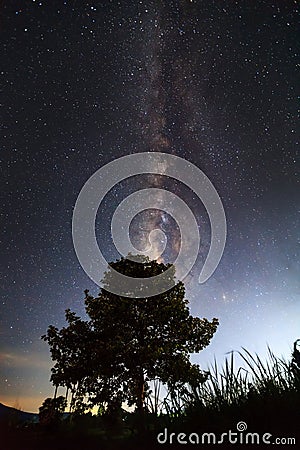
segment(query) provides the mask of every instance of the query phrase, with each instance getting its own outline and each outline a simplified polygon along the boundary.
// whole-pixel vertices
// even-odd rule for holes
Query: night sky
[[[294,340],[300,337],[299,212],[296,110],[297,10],[295,1],[213,1],[199,0],[161,1],[2,0],[0,8],[1,42],[1,205],[1,350],[0,402],[30,411],[37,411],[43,400],[53,392],[49,379],[51,363],[48,346],[40,338],[50,324],[64,326],[64,310],[69,307],[84,317],[84,288],[96,296],[99,291],[80,266],[73,247],[71,223],[74,206],[82,186],[97,169],[119,157],[140,152],[158,151],[180,156],[198,166],[210,179],[221,197],[227,218],[228,234],[223,258],[213,276],[204,285],[197,282],[209,246],[210,228],[207,214],[201,202],[188,187],[166,177],[136,176],[119,183],[105,198],[98,211],[96,229],[99,245],[108,262],[119,257],[109,232],[111,218],[120,201],[137,189],[155,185],[173,192],[184,200],[194,213],[203,239],[197,261],[185,283],[192,314],[220,320],[219,328],[209,347],[193,359],[205,368],[216,357],[221,365],[226,352],[244,347],[263,356],[269,343],[275,354],[289,357]],[[173,261],[179,234],[173,219],[156,211],[148,212],[133,220],[131,231],[133,241],[140,241],[141,222],[143,233],[154,226],[163,228],[168,238],[165,261]]]

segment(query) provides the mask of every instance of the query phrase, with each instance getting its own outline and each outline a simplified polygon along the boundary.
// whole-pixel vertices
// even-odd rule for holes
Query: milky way
[[[298,136],[296,122],[297,4],[293,1],[154,1],[123,2],[113,1],[13,0],[1,3],[2,82],[1,185],[1,363],[0,402],[34,411],[52,391],[49,381],[51,363],[47,346],[40,338],[50,324],[64,326],[64,310],[69,307],[84,317],[84,288],[96,295],[99,289],[82,270],[73,248],[71,226],[73,208],[82,186],[96,170],[118,157],[139,152],[163,152],[181,156],[201,169],[213,183],[223,201],[228,227],[226,248],[219,266],[207,283],[199,285],[198,278],[209,248],[211,230],[206,210],[197,196],[182,183],[162,175],[136,176],[121,182],[108,193],[98,211],[96,230],[99,245],[108,262],[120,257],[113,243],[110,226],[113,213],[122,200],[138,189],[156,187],[174,192],[191,208],[197,221],[201,238],[200,252],[195,265],[185,282],[192,313],[206,318],[219,317],[220,326],[210,346],[194,359],[205,367],[216,356],[220,364],[226,352],[244,347],[264,355],[267,342],[276,354],[289,356],[293,341],[300,337],[298,176],[299,160],[296,151]],[[159,227],[168,238],[163,260],[174,260],[179,249],[180,233],[175,221],[163,211],[147,210],[131,221],[132,241],[142,249],[148,242],[149,231]]]

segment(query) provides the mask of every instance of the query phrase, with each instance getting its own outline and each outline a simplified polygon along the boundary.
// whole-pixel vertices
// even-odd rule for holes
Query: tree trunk
[[[54,398],[55,400],[57,396],[58,385],[55,385]]]
[[[71,398],[70,402],[69,411],[71,414],[73,411],[73,401],[74,395],[74,391],[72,388],[71,394]]]

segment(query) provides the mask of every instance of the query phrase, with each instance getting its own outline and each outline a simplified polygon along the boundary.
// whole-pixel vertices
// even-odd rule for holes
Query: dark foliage
[[[190,316],[183,283],[175,281],[175,267],[146,259],[135,261],[124,258],[110,265],[123,274],[138,277],[150,277],[171,270],[171,276],[174,280],[174,286],[169,290],[159,295],[146,298],[138,298],[122,297],[109,292],[110,270],[105,274],[104,285],[98,297],[93,297],[85,290],[85,303],[89,321],[83,321],[70,310],[66,310],[66,319],[68,326],[59,330],[53,326],[49,327],[46,335],[41,338],[49,343],[51,354],[55,364],[52,370],[51,380],[55,386],[66,386],[72,393],[71,405],[74,410],[83,412],[87,406],[106,404],[108,416],[114,417],[120,409],[123,401],[135,406],[142,416],[145,411],[145,401],[150,392],[150,380],[159,380],[168,386],[173,392],[181,389],[185,384],[196,385],[203,382],[206,377],[197,365],[191,363],[189,357],[191,352],[198,352],[208,345],[217,328],[218,319],[210,321]]]

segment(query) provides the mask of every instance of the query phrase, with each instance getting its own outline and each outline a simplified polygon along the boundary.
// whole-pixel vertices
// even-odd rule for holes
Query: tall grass
[[[247,349],[243,348],[241,352],[236,352],[245,365],[235,370],[234,351],[226,358],[223,366],[220,370],[215,359],[214,364],[209,369],[209,375],[207,381],[193,389],[191,387],[185,397],[186,406],[195,406],[220,411],[229,406],[237,406],[245,403],[255,396],[259,398],[263,398],[267,396],[273,398],[288,392],[294,392],[298,391],[299,387],[295,373],[292,369],[292,364],[284,359],[276,357],[269,347],[267,359],[263,361],[258,354],[251,354]]]
[[[195,387],[184,385],[179,389],[168,390],[157,381],[152,392],[152,398],[148,400],[148,407],[151,413],[160,419],[160,423],[179,424],[183,421],[194,423],[199,420],[203,422],[213,419],[215,422],[217,417],[231,421],[233,416],[258,417],[264,419],[264,415],[270,418],[274,414],[280,416],[278,412],[282,407],[283,414],[289,414],[293,415],[295,411],[300,411],[300,367],[295,367],[295,353],[293,361],[288,361],[275,355],[268,346],[267,358],[263,360],[258,354],[251,354],[245,347],[239,352],[231,352],[226,358],[223,364],[220,368],[216,361],[209,367],[207,381]],[[162,399],[161,391],[166,392]],[[237,368],[237,358],[240,363]]]

